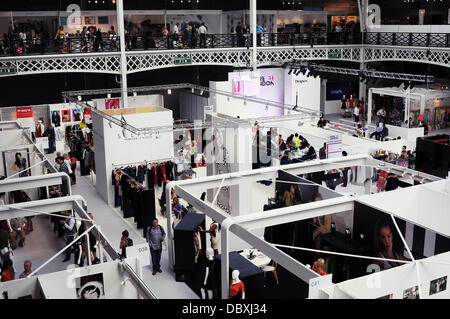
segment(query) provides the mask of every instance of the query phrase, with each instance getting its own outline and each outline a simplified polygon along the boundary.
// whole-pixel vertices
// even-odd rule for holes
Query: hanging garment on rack
[[[163,180],[162,169],[161,165],[158,165],[157,170],[157,183],[160,188],[162,185]]]
[[[165,163],[165,169],[166,179],[171,180],[171,181],[175,180],[174,175],[174,170],[173,172],[174,167],[174,163],[170,161],[169,161]]]
[[[157,185],[158,183],[157,172],[157,168],[154,166],[152,166],[153,177],[154,185]]]
[[[163,163],[161,164],[160,164],[162,175],[162,179],[164,184],[167,183],[166,172],[165,168],[165,164]]]
[[[147,173],[147,167],[141,164],[141,165],[138,166],[137,175],[137,181],[142,184],[143,183],[145,178],[145,174]]]
[[[154,186],[154,173],[152,167],[147,170],[147,177],[148,189],[153,188]]]

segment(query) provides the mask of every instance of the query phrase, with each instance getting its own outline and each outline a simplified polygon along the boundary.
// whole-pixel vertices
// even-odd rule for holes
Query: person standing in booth
[[[150,247],[150,251],[151,255],[153,270],[152,275],[154,275],[158,272],[162,272],[160,264],[162,249],[162,242],[164,241],[166,234],[162,226],[158,224],[158,219],[155,218],[152,223],[152,226],[147,227],[146,239]]]
[[[52,125],[50,124],[49,124],[47,129],[44,133],[44,136],[47,136],[48,138],[49,151],[47,152],[50,154],[54,153],[56,149],[55,144],[55,139],[56,139],[55,135],[55,131]]]

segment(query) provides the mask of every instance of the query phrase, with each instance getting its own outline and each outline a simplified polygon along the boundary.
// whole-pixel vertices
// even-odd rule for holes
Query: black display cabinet
[[[195,261],[195,252],[194,235],[199,226],[205,227],[205,214],[187,213],[177,225],[174,230],[175,261],[174,269],[176,274],[177,281],[191,281],[194,276],[195,278],[195,273],[198,269],[198,266]],[[202,248],[202,254],[197,258],[200,262],[206,249],[206,240],[205,233],[200,232],[200,236]]]
[[[450,135],[446,134],[439,135],[422,137],[417,138],[416,145],[416,157],[415,168],[420,171],[444,178],[446,178],[450,169]]]
[[[259,299],[264,298],[264,274],[262,270],[254,265],[254,264],[242,256],[241,256],[239,252],[229,252],[229,274],[230,282],[232,278],[231,275],[233,270],[240,270],[240,278],[244,285],[245,291],[245,299]],[[215,274],[216,278],[216,285],[218,288],[218,297],[221,298],[221,255],[217,255],[215,264],[216,268]]]

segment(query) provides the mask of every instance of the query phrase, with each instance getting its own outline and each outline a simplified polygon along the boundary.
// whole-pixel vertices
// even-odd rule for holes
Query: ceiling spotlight
[[[111,98],[111,94],[109,92],[107,95],[107,98]]]
[[[194,88],[191,88],[191,93],[194,94],[195,90]]]
[[[200,92],[200,95],[203,95],[204,91],[202,89]]]
[[[112,0],[112,3],[115,4],[116,2],[116,0]]]
[[[120,283],[122,286],[125,286],[126,282],[132,279],[130,278],[132,277],[128,277]]]
[[[80,96],[77,97],[79,102],[80,101],[82,100],[82,97]]]
[[[266,103],[265,110],[268,111],[269,107]]]
[[[297,76],[299,76],[299,75],[301,72],[301,70],[297,70],[293,73]]]
[[[134,98],[135,97],[137,96],[137,92],[135,90],[133,93]]]
[[[112,127],[112,121],[109,121],[108,124],[111,129]]]
[[[171,95],[172,93],[171,89],[168,89],[167,92],[167,94]]]
[[[293,71],[293,69],[291,69],[288,71],[288,75],[291,75]]]
[[[96,5],[98,2],[98,0],[95,0]]]

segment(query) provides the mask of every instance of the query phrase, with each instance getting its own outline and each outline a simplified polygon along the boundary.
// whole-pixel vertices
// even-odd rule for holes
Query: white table
[[[270,261],[271,263],[271,258],[268,257],[261,252],[256,249],[245,249],[239,254],[251,262],[256,266],[259,268],[263,268],[265,266],[269,265]],[[253,254],[257,256],[252,259],[249,259],[249,257],[250,251],[253,251]]]

